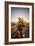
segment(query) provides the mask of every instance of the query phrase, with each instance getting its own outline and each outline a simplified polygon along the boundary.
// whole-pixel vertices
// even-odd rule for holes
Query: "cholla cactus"
[[[19,16],[18,21],[17,23],[13,23],[12,21],[11,26],[11,38],[22,38],[30,36],[29,35],[29,29],[28,31],[29,27],[29,24],[26,24],[26,27],[24,23],[25,23],[23,19],[24,18],[20,18]],[[28,26],[27,27],[27,25],[28,25]]]

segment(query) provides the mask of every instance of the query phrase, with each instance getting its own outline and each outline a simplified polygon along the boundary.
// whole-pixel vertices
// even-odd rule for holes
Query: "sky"
[[[29,22],[29,8],[25,8],[15,7],[11,7],[11,18],[12,22],[17,22],[19,17],[24,19],[24,21]]]

